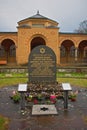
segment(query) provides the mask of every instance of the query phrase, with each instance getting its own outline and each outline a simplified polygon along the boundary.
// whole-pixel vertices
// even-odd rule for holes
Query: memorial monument
[[[52,49],[44,45],[41,45],[37,47],[32,50],[31,53],[29,57],[29,82],[34,82],[38,83],[36,82],[43,83],[41,82],[47,83],[56,82],[56,56]]]
[[[58,113],[54,104],[55,102],[56,102],[55,97],[62,93],[63,93],[63,89],[65,88],[66,84],[63,84],[63,86],[59,84],[58,83],[56,79],[57,70],[56,65],[56,56],[53,50],[47,46],[43,45],[38,45],[40,46],[35,47],[31,52],[29,56],[28,73],[29,73],[28,78],[28,92],[34,96],[32,97],[38,97],[38,94],[41,102],[40,103],[40,104],[33,105],[32,111],[32,115],[41,115],[46,114],[44,115],[51,114],[58,114]],[[66,92],[64,89],[64,93],[64,108],[67,109],[68,107],[68,87]],[[45,101],[49,96],[50,98],[50,100],[53,104],[49,104],[51,105],[50,107]],[[69,91],[71,91],[71,89],[69,86]],[[41,100],[41,95],[43,97]]]
[[[57,92],[58,84],[56,80],[56,56],[53,50],[47,46],[43,45],[41,45],[39,46],[34,48],[31,52],[29,56],[28,72],[29,73],[28,80],[28,87],[29,91],[54,91],[56,90]]]
[[[52,93],[57,88],[56,85],[58,85],[56,81],[56,56],[53,50],[50,48],[44,45],[40,45],[40,46],[35,47],[32,51],[29,56],[29,62],[28,66],[29,76],[28,81],[29,79],[28,84],[28,88],[29,92],[40,94],[44,93],[44,96],[49,95],[49,93]],[[40,114],[38,115],[45,114],[57,114],[57,111],[54,105],[51,104],[51,108],[49,105],[45,104],[45,103],[43,100],[42,104],[38,105],[34,105],[32,110],[32,114],[35,115]],[[44,100],[44,98],[42,99]],[[52,111],[51,109],[52,107]]]

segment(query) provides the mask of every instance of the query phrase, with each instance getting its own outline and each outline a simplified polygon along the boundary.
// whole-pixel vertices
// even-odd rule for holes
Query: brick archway
[[[84,40],[80,42],[78,48],[78,60],[80,63],[84,62],[82,63],[87,63],[87,40]]]
[[[60,49],[60,59],[61,63],[62,63],[66,64],[74,62],[75,58],[75,48],[74,43],[70,40],[66,40],[62,42]]]
[[[46,45],[46,43],[44,39],[42,37],[38,36],[38,37],[33,38],[31,42],[31,50],[37,46],[42,45]]]
[[[1,54],[0,59],[1,60],[6,60],[8,64],[9,63],[16,63],[16,47],[14,42],[10,39],[4,39],[1,44],[0,51],[0,56]]]

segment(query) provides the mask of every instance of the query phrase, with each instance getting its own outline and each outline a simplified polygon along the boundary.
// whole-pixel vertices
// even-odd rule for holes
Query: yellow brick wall
[[[47,46],[48,46],[53,49],[54,53],[55,51],[56,56],[58,56],[58,45],[59,41],[58,34],[58,29],[56,28],[51,28],[53,29],[49,28],[19,28],[18,31],[18,41],[17,56],[17,63],[20,64],[24,64],[28,62],[28,60],[29,54],[31,50],[30,51],[31,43],[32,39],[38,36],[43,38],[45,41]],[[57,62],[60,60],[58,57]]]
[[[33,28],[35,27],[27,28],[19,27],[18,30],[18,32],[14,33],[0,33],[0,45],[5,39],[9,39],[11,40],[15,43],[16,49],[16,60],[17,64],[26,64],[28,62],[28,58],[31,51],[31,43],[32,39],[34,39],[36,37],[40,37],[44,39],[45,43],[48,47],[52,48],[56,55],[57,59],[57,64],[60,64],[60,49],[61,45],[63,42],[63,41],[67,40],[71,40],[74,44],[77,49],[81,41],[87,40],[87,35],[85,34],[75,34],[71,33],[73,34],[65,33],[59,33],[59,29],[57,28],[49,28],[45,27],[41,28]]]

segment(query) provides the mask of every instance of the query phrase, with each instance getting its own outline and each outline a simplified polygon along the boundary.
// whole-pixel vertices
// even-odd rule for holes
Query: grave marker
[[[29,70],[29,82],[38,82],[36,83],[40,82],[38,83],[45,82],[51,82],[49,83],[54,82],[56,82],[56,56],[53,50],[50,48],[44,45],[40,45],[40,46],[35,47],[32,51],[29,56],[29,62],[28,66]]]

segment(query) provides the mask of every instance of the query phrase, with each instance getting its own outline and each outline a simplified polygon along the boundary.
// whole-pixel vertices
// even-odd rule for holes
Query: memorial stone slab
[[[40,46],[35,47],[31,52],[29,56],[29,62],[28,66],[29,74],[29,82],[56,82],[56,56],[53,50],[50,48],[44,45],[40,45]]]
[[[57,115],[58,113],[57,109],[56,109],[55,105],[47,105],[43,104],[45,105],[33,105],[32,111],[32,115]]]

